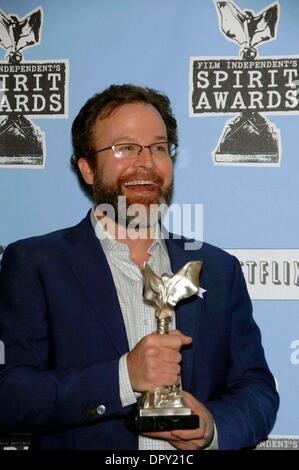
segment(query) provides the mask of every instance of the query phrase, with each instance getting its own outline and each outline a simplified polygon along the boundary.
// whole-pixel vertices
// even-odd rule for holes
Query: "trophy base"
[[[127,420],[127,424],[130,429],[139,433],[148,432],[154,432],[169,431],[177,429],[195,429],[199,427],[199,417],[196,415],[165,415],[145,416],[141,416],[138,414],[134,415],[136,416],[132,416]]]

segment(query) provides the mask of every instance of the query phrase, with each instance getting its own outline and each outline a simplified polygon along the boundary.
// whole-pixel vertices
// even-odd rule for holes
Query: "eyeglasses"
[[[147,146],[143,146],[135,143],[123,143],[115,145],[110,146],[102,149],[97,150],[93,152],[94,154],[102,152],[109,149],[113,151],[115,157],[129,160],[134,159],[140,155],[143,149],[148,148],[151,155],[160,158],[166,157],[168,156],[172,158],[175,156],[177,145],[172,143],[166,142],[158,142]]]

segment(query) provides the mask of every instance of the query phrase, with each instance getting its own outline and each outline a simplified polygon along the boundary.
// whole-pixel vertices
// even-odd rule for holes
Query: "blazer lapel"
[[[188,389],[191,380],[192,368],[194,357],[195,344],[199,340],[198,336],[200,315],[202,306],[202,299],[195,295],[194,295],[188,299],[182,301],[175,307],[176,313],[176,328],[183,332],[186,336],[191,336],[193,340],[192,345],[187,347],[183,347],[181,351],[182,355],[182,380],[183,388]],[[198,251],[186,251],[174,241],[170,239],[165,239],[168,250],[172,271],[174,274],[188,262],[199,260]]]
[[[105,327],[110,338],[120,355],[124,354],[129,350],[125,327],[117,295],[109,266],[99,241],[96,236],[88,215],[67,237],[64,253],[89,301],[97,316]]]

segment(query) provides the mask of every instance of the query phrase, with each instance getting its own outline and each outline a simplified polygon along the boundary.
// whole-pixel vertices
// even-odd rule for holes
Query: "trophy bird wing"
[[[174,307],[181,299],[190,297],[198,292],[199,284],[199,276],[201,269],[202,263],[199,261],[191,261],[178,271],[169,281],[167,288],[167,303]]]
[[[38,43],[40,39],[41,19],[41,11],[42,10],[38,9],[26,17],[19,21],[14,17],[15,21],[15,26],[14,33],[16,45],[16,49],[18,52],[22,49],[26,47],[34,45]]]
[[[10,28],[9,28],[12,23],[10,19],[0,10],[0,46],[4,48],[5,49],[11,49],[14,44],[14,40],[12,36],[11,38]]]
[[[246,16],[241,12],[238,9],[232,2],[221,1],[216,3],[217,5],[220,16],[220,22],[221,28],[224,34],[231,39],[235,41],[241,45],[248,43],[248,39],[246,30],[244,27],[244,23]]]
[[[143,294],[144,298],[149,301],[153,303],[157,308],[160,308],[163,302],[164,295],[163,294],[164,287],[162,281],[146,263],[145,264],[143,274],[144,279]]]
[[[272,39],[276,34],[278,15],[278,6],[279,5],[275,4],[263,12],[258,16],[253,18],[248,25],[249,34],[251,38],[251,46],[253,47],[262,42]]]

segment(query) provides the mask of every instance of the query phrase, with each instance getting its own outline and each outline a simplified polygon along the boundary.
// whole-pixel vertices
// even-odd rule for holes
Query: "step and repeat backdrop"
[[[201,211],[201,226],[195,225],[190,234],[222,248],[237,256],[240,261],[254,306],[254,316],[261,329],[266,356],[275,377],[281,400],[277,421],[269,438],[259,445],[259,449],[299,449],[299,212],[298,208],[299,142],[299,2],[295,0],[243,0],[229,1],[195,0],[1,0],[0,5],[0,260],[6,246],[16,240],[45,233],[75,224],[84,217],[91,203],[81,190],[69,162],[71,154],[70,131],[72,122],[79,109],[89,97],[113,83],[133,83],[163,91],[170,97],[179,127],[179,154],[175,166],[175,186],[173,202],[180,205],[189,204]],[[31,435],[14,435],[0,437],[1,449],[27,449]],[[5,347],[0,343],[0,361],[5,362]]]

